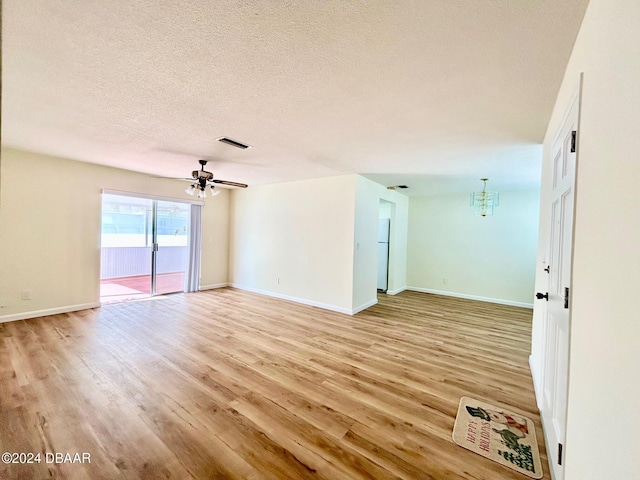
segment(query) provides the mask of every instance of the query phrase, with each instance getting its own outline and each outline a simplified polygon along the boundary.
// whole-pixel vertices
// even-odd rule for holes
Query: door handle
[[[548,301],[548,292],[544,293],[538,292],[536,294],[536,298],[539,299],[546,299],[544,300]]]

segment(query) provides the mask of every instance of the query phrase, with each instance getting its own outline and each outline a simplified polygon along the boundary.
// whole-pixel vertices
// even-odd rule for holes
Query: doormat
[[[534,424],[530,419],[504,409],[466,397],[461,397],[453,432],[453,441],[463,447],[487,458],[517,471],[534,479],[542,479],[543,473],[536,437]]]

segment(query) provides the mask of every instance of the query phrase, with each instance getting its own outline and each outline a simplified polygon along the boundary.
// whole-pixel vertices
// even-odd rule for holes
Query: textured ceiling
[[[588,0],[269,1],[77,0],[4,0],[3,5],[3,46],[2,143],[19,148],[148,173],[181,177],[198,167],[197,158],[215,160],[209,165],[217,177],[253,185],[348,173],[362,173],[384,184],[408,183],[413,194],[478,187],[480,177],[489,176],[495,189],[538,185],[542,137]],[[254,146],[244,151],[216,142],[217,137],[228,136]]]

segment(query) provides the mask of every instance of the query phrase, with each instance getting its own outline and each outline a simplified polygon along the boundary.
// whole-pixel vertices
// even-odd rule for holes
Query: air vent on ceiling
[[[251,148],[251,146],[226,137],[221,137],[217,139],[217,140],[223,143],[242,149],[246,149]]]
[[[390,190],[402,189],[406,189],[410,188],[406,185],[397,185],[395,186],[390,186],[386,188]]]

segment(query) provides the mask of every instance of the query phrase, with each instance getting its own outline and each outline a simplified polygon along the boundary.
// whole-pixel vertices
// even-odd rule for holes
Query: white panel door
[[[569,356],[571,264],[573,228],[574,194],[577,141],[578,100],[577,96],[553,146],[552,155],[552,191],[548,207],[551,211],[551,230],[548,272],[548,301],[544,314],[545,318],[542,412],[546,433],[549,462],[556,480],[563,480],[563,459],[565,443]]]

